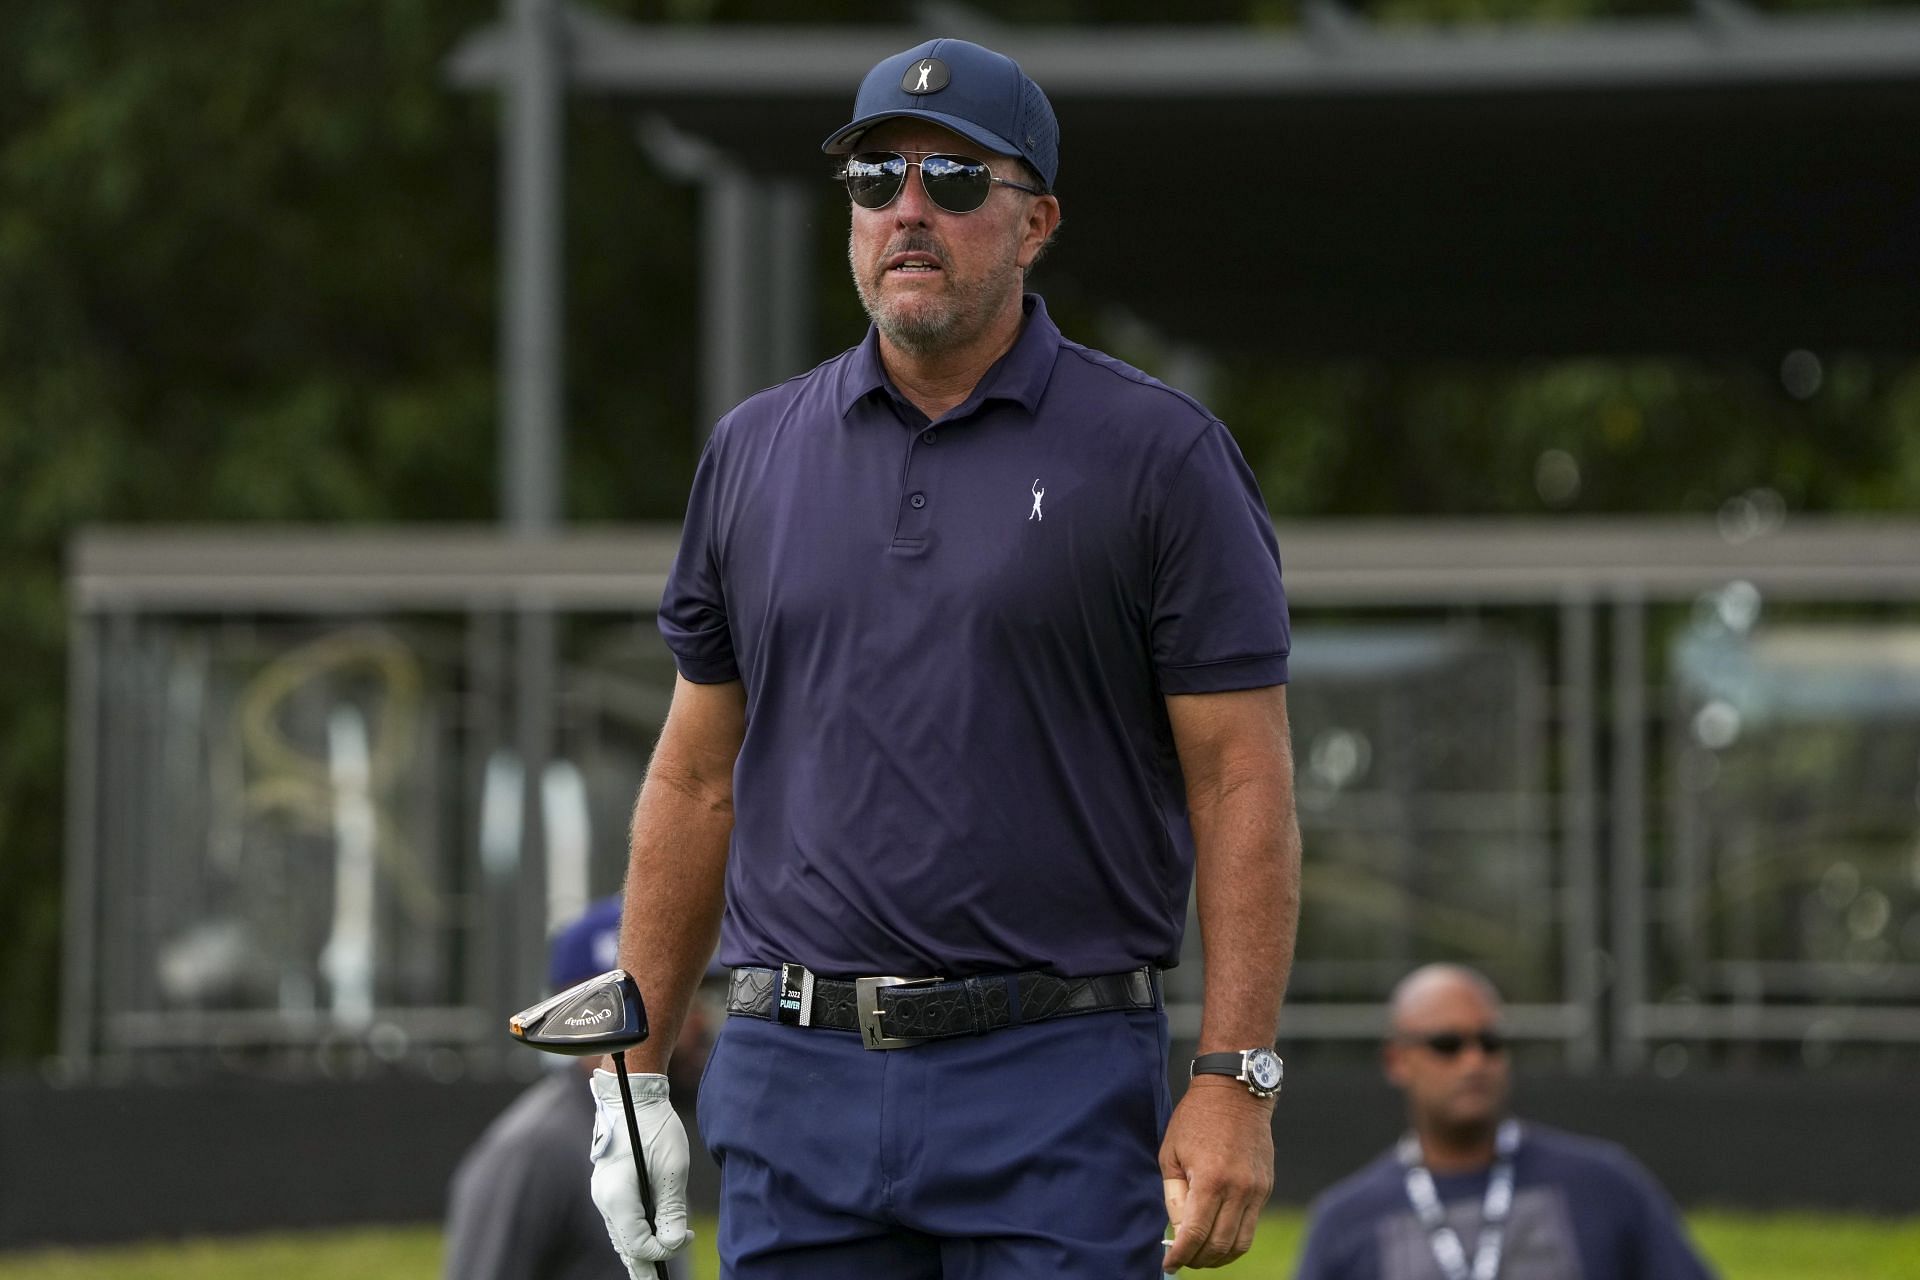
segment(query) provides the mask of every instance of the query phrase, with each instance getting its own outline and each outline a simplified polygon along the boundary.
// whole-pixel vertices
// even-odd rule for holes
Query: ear
[[[1406,1052],[1405,1047],[1392,1041],[1388,1041],[1382,1047],[1382,1067],[1385,1078],[1397,1088],[1405,1089],[1407,1081],[1405,1058]]]
[[[1016,263],[1023,270],[1031,266],[1054,234],[1061,220],[1061,212],[1058,199],[1050,194],[1033,198],[1026,212],[1021,244]]]

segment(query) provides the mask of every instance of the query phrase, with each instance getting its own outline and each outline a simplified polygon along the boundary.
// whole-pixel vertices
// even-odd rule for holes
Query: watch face
[[[1250,1052],[1246,1059],[1246,1072],[1249,1082],[1262,1091],[1272,1092],[1279,1089],[1283,1079],[1283,1067],[1281,1059],[1269,1050],[1262,1049]]]

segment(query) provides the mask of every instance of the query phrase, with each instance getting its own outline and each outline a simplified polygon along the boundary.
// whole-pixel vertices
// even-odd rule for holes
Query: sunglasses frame
[[[857,207],[871,211],[884,210],[900,197],[907,184],[910,169],[921,169],[921,184],[929,202],[944,212],[960,216],[977,211],[985,206],[993,185],[1002,185],[1036,196],[1050,195],[1045,190],[994,175],[988,161],[956,152],[866,151],[849,156],[834,176],[846,187],[849,198]],[[940,201],[926,181],[924,162],[936,158],[950,160],[969,166],[978,166],[988,174],[988,185],[978,204],[966,209],[952,209]],[[898,158],[905,164],[893,193],[878,205],[865,205],[853,194],[851,168],[853,162],[870,157]]]
[[[1498,1029],[1485,1029],[1472,1032],[1438,1032],[1427,1034],[1406,1034],[1396,1037],[1402,1042],[1423,1048],[1437,1056],[1451,1060],[1458,1057],[1470,1044],[1478,1047],[1483,1057],[1501,1056],[1508,1052],[1512,1043],[1510,1037]]]

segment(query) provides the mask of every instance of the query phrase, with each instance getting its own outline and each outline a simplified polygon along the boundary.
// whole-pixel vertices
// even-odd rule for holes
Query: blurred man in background
[[[1405,1096],[1411,1129],[1392,1150],[1324,1194],[1313,1206],[1299,1280],[1577,1280],[1699,1280],[1710,1274],[1689,1243],[1673,1207],[1653,1178],[1622,1150],[1610,1144],[1515,1120],[1507,1112],[1511,1075],[1499,995],[1485,975],[1461,965],[1429,965],[1405,977],[1394,992],[1384,1059],[1386,1076]]]
[[[587,1081],[598,1059],[557,1058],[546,1077],[530,1088],[489,1126],[458,1168],[451,1186],[444,1274],[448,1280],[626,1280],[630,1272],[616,1254],[589,1191],[589,1141],[596,1109]],[[556,992],[617,966],[620,898],[603,899],[555,936],[550,949],[549,985]],[[689,1276],[683,1258],[668,1267],[675,1280]],[[697,1010],[682,1033],[702,1031]],[[701,1056],[697,1046],[686,1057]]]

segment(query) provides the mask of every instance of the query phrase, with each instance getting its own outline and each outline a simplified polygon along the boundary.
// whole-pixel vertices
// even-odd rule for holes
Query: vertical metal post
[[[1645,606],[1637,590],[1623,589],[1613,601],[1612,667],[1613,755],[1611,775],[1612,804],[1611,827],[1614,977],[1613,994],[1613,1061],[1618,1070],[1631,1071],[1643,1064],[1646,1047],[1641,1022],[1647,994],[1647,955],[1645,777],[1646,691],[1645,686]]]
[[[757,380],[762,385],[774,385],[806,369],[811,351],[812,285],[812,215],[814,204],[811,185],[792,179],[780,179],[768,183],[766,239],[766,260],[769,264],[768,331],[764,357]]]
[[[504,91],[502,220],[503,230],[501,361],[504,381],[500,479],[503,514],[515,532],[539,531],[553,526],[560,513],[559,486],[564,420],[561,327],[563,279],[563,151],[564,37],[559,0],[507,0],[507,18],[512,37],[511,69]]]
[[[1676,698],[1669,694],[1666,704],[1676,729],[1666,729],[1662,736],[1669,752],[1669,767],[1665,770],[1666,784],[1667,879],[1671,895],[1671,921],[1683,980],[1698,987],[1706,976],[1708,965],[1702,901],[1704,860],[1702,848],[1703,834],[1697,799],[1697,768],[1704,748],[1693,740]]]
[[[1590,1071],[1597,1065],[1600,1049],[1601,997],[1597,955],[1601,908],[1597,861],[1598,856],[1595,749],[1595,611],[1591,598],[1581,595],[1564,598],[1560,610],[1560,657],[1558,708],[1561,772],[1559,812],[1562,884],[1560,894],[1565,1000],[1578,1011],[1582,1024],[1567,1046],[1568,1066],[1578,1072]]]
[[[127,610],[101,614],[101,655],[96,674],[102,687],[98,727],[101,745],[94,766],[101,772],[93,785],[97,806],[93,822],[97,900],[92,919],[98,942],[94,960],[92,1031],[92,1060],[96,1070],[117,1053],[124,1058],[124,1042],[117,1033],[115,1016],[127,1007],[126,990],[142,971],[151,971],[148,915],[151,880],[147,858],[128,856],[127,849],[140,845],[139,793],[150,757],[141,755],[146,718],[137,614]]]
[[[1555,665],[1562,650],[1557,644],[1538,654],[1530,644],[1520,649],[1512,673],[1512,690],[1501,697],[1511,702],[1513,713],[1509,748],[1514,765],[1511,788],[1501,809],[1513,843],[1509,852],[1518,862],[1511,873],[1523,921],[1549,920],[1549,935],[1530,944],[1521,939],[1509,954],[1522,957],[1528,973],[1552,972],[1557,978],[1554,1009],[1561,1020],[1562,1051],[1579,1030],[1572,975],[1564,962],[1556,965],[1556,947],[1565,948],[1568,871],[1563,853],[1560,815],[1562,767],[1554,736],[1559,725],[1559,682]],[[1466,615],[1478,627],[1485,611],[1474,605]]]
[[[563,134],[565,79],[564,18],[559,0],[508,0],[507,15],[512,35],[512,65],[505,92],[503,221],[505,233],[502,360],[505,382],[501,488],[505,520],[512,532],[524,538],[551,533],[563,517],[560,485],[564,430],[562,331],[563,287]],[[546,878],[540,780],[552,751],[557,623],[548,600],[525,599],[514,616],[513,736],[521,770],[520,849],[511,915],[513,938],[494,940],[510,952],[509,971],[537,990],[544,944]],[[506,1012],[525,993],[499,992],[495,1013]]]
[[[1374,757],[1384,811],[1379,831],[1389,850],[1388,863],[1394,883],[1400,892],[1397,910],[1375,936],[1378,946],[1387,953],[1384,958],[1396,972],[1405,972],[1420,960],[1422,941],[1415,922],[1419,904],[1431,900],[1429,860],[1420,856],[1420,831],[1407,801],[1417,785],[1417,768],[1407,750],[1382,750]],[[1389,740],[1401,743],[1418,742],[1418,716],[1411,705],[1411,699],[1401,686],[1392,686],[1381,707],[1381,718]]]
[[[520,846],[515,913],[519,970],[529,987],[516,1000],[528,999],[538,994],[546,948],[549,897],[543,779],[555,751],[558,689],[558,620],[548,599],[525,599],[515,619],[514,745],[521,767]]]
[[[78,606],[69,611],[68,637],[66,847],[60,1049],[67,1071],[77,1073],[91,1068],[97,1043],[95,962],[98,937],[99,903],[97,784],[102,762],[98,754],[100,701],[97,622]]]
[[[703,439],[718,419],[759,386],[756,376],[764,361],[764,299],[759,292],[765,264],[758,256],[756,205],[759,185],[746,175],[723,164],[708,181],[702,194],[701,347],[700,429]]]

